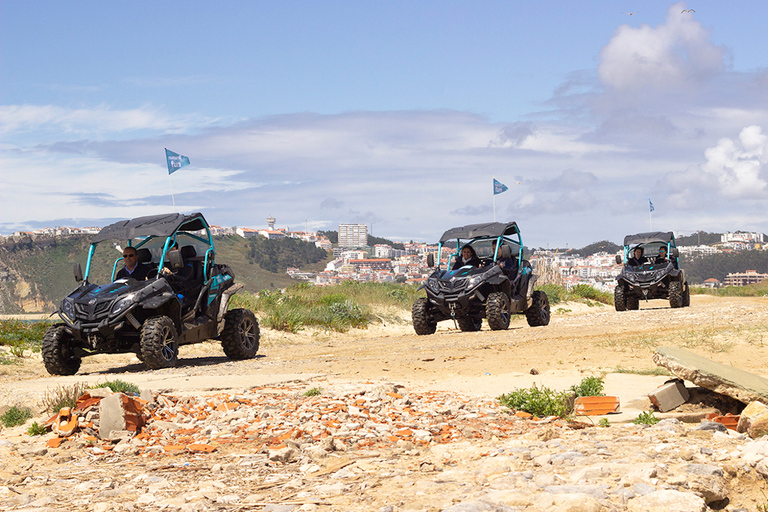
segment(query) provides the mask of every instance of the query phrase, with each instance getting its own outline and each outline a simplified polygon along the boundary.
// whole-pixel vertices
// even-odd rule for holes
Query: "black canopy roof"
[[[91,243],[96,243],[106,240],[128,240],[138,237],[147,237],[151,236],[166,237],[179,230],[184,231],[198,231],[207,227],[207,223],[201,213],[184,214],[173,213],[141,217],[129,220],[118,221],[101,229],[99,233],[92,238]]]
[[[481,237],[496,237],[504,235],[511,235],[518,234],[519,230],[515,222],[503,223],[494,222],[490,223],[475,224],[452,228],[446,231],[441,237],[439,241],[443,242],[456,239],[471,239]]]
[[[674,235],[672,231],[667,232],[648,232],[625,236],[624,241],[625,246],[650,243],[655,242],[660,242],[669,243],[674,241]]]

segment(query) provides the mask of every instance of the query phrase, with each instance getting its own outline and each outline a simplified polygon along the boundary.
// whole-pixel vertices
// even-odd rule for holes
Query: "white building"
[[[345,247],[350,248],[363,247],[367,247],[367,239],[368,233],[366,224],[340,224],[338,232],[338,243],[339,247]]]

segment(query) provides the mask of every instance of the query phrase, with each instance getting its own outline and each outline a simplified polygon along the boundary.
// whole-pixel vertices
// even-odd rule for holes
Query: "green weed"
[[[14,405],[4,414],[0,418],[0,422],[2,422],[4,426],[8,428],[24,424],[29,419],[32,417],[32,411],[28,408],[20,408]]]
[[[33,436],[37,436],[46,434],[48,430],[45,426],[41,425],[34,421],[27,431],[28,435]]]
[[[128,383],[118,379],[110,381],[96,385],[95,388],[109,388],[112,392],[117,393],[136,394],[140,394],[140,389],[136,384]]]
[[[633,422],[635,424],[640,424],[653,425],[661,421],[654,415],[653,411],[648,410],[641,413],[638,416]]]
[[[598,422],[598,426],[601,427],[605,428],[610,427],[610,423],[608,419],[606,418],[601,418]]]
[[[564,392],[557,392],[545,387],[539,388],[534,384],[531,388],[518,390],[497,397],[501,404],[515,410],[527,412],[538,417],[554,416],[565,417],[572,411],[571,394]]]
[[[599,396],[604,396],[603,390],[604,390],[604,381],[603,377],[590,376],[582,379],[581,383],[577,386],[571,386],[570,390],[574,393],[576,397]]]
[[[304,396],[310,397],[317,396],[321,395],[322,391],[321,388],[316,387],[308,390],[304,393]]]

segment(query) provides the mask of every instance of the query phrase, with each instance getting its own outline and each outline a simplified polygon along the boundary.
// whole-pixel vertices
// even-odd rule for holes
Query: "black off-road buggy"
[[[417,299],[412,308],[412,319],[415,332],[419,335],[433,334],[439,321],[453,319],[462,331],[477,331],[481,329],[482,319],[486,318],[491,330],[503,330],[508,328],[512,313],[519,314],[524,313],[530,326],[543,326],[548,324],[550,319],[549,301],[545,292],[533,288],[537,279],[528,260],[523,259],[523,245],[518,227],[515,222],[501,223],[496,222],[458,227],[446,231],[440,238],[438,252],[438,266],[420,289],[424,288],[428,297]],[[451,271],[451,267],[464,244],[469,244],[481,260],[481,266],[463,266]],[[447,268],[440,268],[443,255],[449,255]],[[434,256],[430,253],[427,258],[428,266],[435,267]],[[498,264],[502,261],[508,261],[509,265],[504,267]]]
[[[685,307],[690,305],[690,289],[683,270],[679,268],[679,251],[676,246],[673,232],[649,232],[625,236],[624,242],[623,256],[619,254],[615,257],[618,264],[624,263],[621,273],[617,278],[617,284],[614,291],[614,302],[616,311],[638,310],[640,300],[663,299],[669,300],[671,308]],[[648,261],[640,265],[633,265],[631,259],[636,248],[640,248]],[[655,262],[660,247],[666,247],[667,261]]]
[[[260,334],[258,322],[251,310],[239,309],[227,311],[229,300],[243,285],[234,283],[234,275],[227,265],[215,263],[215,250],[208,224],[200,212],[187,215],[174,213],[121,221],[103,228],[91,241],[84,275],[80,264],[75,264],[75,279],[81,284],[63,300],[57,312],[62,321],[49,328],[44,335],[42,353],[47,372],[56,375],[73,375],[79,370],[82,357],[99,353],[135,353],[151,370],[176,366],[179,346],[219,338],[225,353],[230,359],[245,359],[254,357],[258,351]],[[141,282],[131,278],[114,279],[118,269],[122,267],[122,254],[112,263],[112,256],[96,258],[97,247],[121,250],[120,244],[136,247],[139,261],[150,266],[149,277]],[[106,284],[95,284],[90,277],[96,266],[107,261],[103,274],[111,275]],[[183,268],[185,277],[183,281],[176,278]],[[171,273],[157,272],[165,267],[169,269]],[[175,243],[181,250],[171,250]]]

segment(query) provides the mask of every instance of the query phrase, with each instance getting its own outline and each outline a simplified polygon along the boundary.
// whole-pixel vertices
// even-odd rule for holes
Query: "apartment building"
[[[366,247],[368,234],[366,224],[340,224],[338,231],[338,243],[339,247],[345,248]]]

